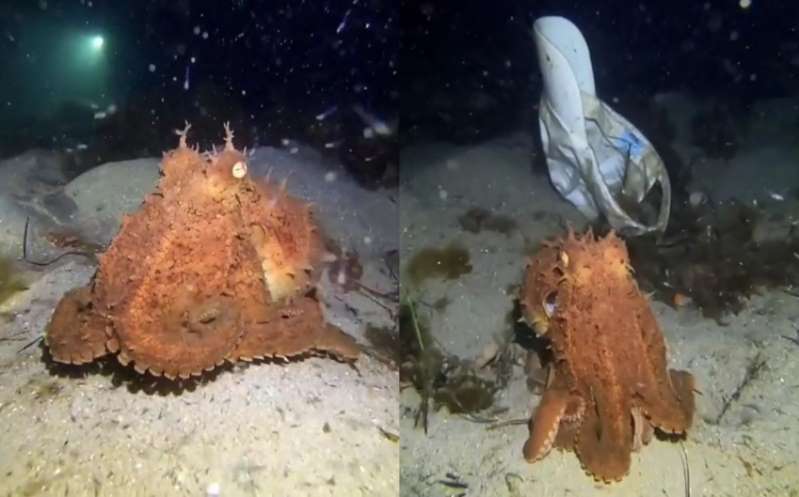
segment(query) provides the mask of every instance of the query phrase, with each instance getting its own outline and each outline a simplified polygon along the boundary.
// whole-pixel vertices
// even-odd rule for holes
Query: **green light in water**
[[[104,40],[102,36],[98,35],[95,36],[91,38],[91,46],[94,50],[98,51],[102,48],[104,44]]]

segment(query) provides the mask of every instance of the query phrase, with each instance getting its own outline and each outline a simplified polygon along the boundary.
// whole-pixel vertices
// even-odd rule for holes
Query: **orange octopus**
[[[161,177],[155,191],[148,195],[137,212],[123,218],[121,229],[99,261],[99,266],[89,285],[68,292],[57,305],[46,332],[46,343],[54,361],[81,365],[111,353],[124,365],[132,364],[136,371],[173,379],[200,375],[228,361],[289,357],[307,353],[329,353],[342,360],[355,360],[360,352],[353,339],[325,321],[314,290],[322,255],[319,232],[312,218],[310,206],[286,194],[285,182],[278,186],[265,179],[255,179],[248,174],[247,156],[233,146],[233,134],[227,124],[224,150],[203,154],[186,145],[187,126],[180,134],[179,147],[165,154],[161,166]]]
[[[655,428],[670,434],[685,434],[691,424],[694,411],[694,381],[691,373],[667,369],[666,344],[647,300],[640,292],[633,277],[626,245],[613,233],[599,240],[590,232],[580,238],[570,231],[565,237],[545,244],[528,264],[520,297],[524,316],[534,329],[549,340],[554,358],[546,388],[531,422],[530,435],[524,446],[524,456],[530,462],[539,461],[555,446],[575,451],[585,471],[597,480],[608,482],[621,480],[629,471],[632,452],[649,442]]]

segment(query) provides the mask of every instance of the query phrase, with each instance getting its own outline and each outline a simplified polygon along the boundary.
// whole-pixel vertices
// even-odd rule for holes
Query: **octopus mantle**
[[[640,292],[632,275],[626,246],[614,233],[597,240],[590,232],[580,238],[570,231],[566,237],[545,244],[528,264],[521,293],[521,302],[525,318],[537,332],[549,340],[554,358],[550,379],[531,423],[530,436],[524,447],[524,457],[531,462],[541,459],[554,447],[574,450],[585,470],[596,479],[608,482],[622,479],[629,471],[632,451],[637,450],[651,439],[653,427],[670,434],[684,434],[690,427],[694,411],[693,378],[688,372],[668,369],[666,344],[647,300]]]
[[[113,352],[122,364],[132,363],[136,371],[174,379],[198,375],[226,362],[271,357],[286,357],[311,352],[328,352],[342,359],[355,359],[359,352],[353,339],[325,322],[313,288],[321,258],[320,239],[308,205],[288,196],[283,185],[249,177],[246,155],[233,147],[233,134],[226,125],[226,142],[223,151],[203,154],[185,144],[188,126],[181,134],[178,148],[165,154],[161,166],[162,175],[155,191],[147,196],[138,211],[124,218],[119,232],[101,258],[98,269],[89,286],[69,291],[57,305],[47,330],[46,341],[54,361],[81,365]]]

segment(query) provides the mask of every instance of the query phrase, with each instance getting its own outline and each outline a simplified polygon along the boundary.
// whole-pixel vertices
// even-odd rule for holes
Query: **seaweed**
[[[23,281],[11,260],[7,258],[0,256],[0,305],[17,293],[28,289],[27,284]]]
[[[406,270],[409,280],[416,287],[428,278],[440,278],[450,280],[457,278],[472,271],[469,253],[467,249],[455,243],[453,243],[443,249],[428,247],[421,250],[414,255],[409,262]]]
[[[429,400],[434,397],[435,385],[440,376],[443,367],[444,357],[432,339],[426,321],[418,319],[413,300],[408,298],[400,307],[399,316],[400,342],[400,348],[402,360],[400,371],[400,383],[414,386],[420,394],[421,400],[415,416],[415,427],[421,422],[426,434],[428,429]]]
[[[459,217],[458,222],[463,230],[473,233],[479,233],[484,230],[500,233],[507,237],[517,230],[518,226],[515,220],[507,216],[495,214],[488,210],[480,207],[473,207]]]
[[[499,387],[496,381],[481,376],[471,363],[443,351],[433,338],[426,319],[418,314],[415,301],[407,296],[401,305],[399,314],[401,362],[400,375],[400,383],[404,386],[414,386],[422,399],[415,415],[415,426],[421,424],[426,434],[428,430],[428,419],[431,401],[435,410],[445,407],[453,414],[469,414],[487,409],[493,405],[495,394]]]
[[[393,368],[397,368],[401,359],[400,354],[399,339],[396,334],[397,332],[395,327],[379,327],[372,324],[367,324],[364,336],[369,343],[377,359],[389,365]]]
[[[454,414],[465,414],[482,411],[493,405],[495,390],[495,383],[480,377],[471,370],[467,369],[461,373],[448,377],[446,388],[440,388],[436,390],[434,398],[437,405],[446,405],[450,412]]]
[[[722,324],[722,317],[730,313],[737,314],[743,309],[749,298],[764,288],[783,288],[787,291],[799,283],[799,240],[792,226],[780,237],[767,238],[757,233],[760,225],[769,220],[760,208],[733,200],[722,204],[709,203],[699,208],[693,208],[686,205],[674,209],[668,231],[659,239],[650,236],[628,239],[627,243],[637,279],[644,291],[653,292],[653,297],[674,306],[690,299],[704,315]]]

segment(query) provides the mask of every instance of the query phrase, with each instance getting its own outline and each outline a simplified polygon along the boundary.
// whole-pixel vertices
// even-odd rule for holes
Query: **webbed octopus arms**
[[[249,176],[246,156],[234,147],[232,130],[226,125],[225,145],[222,151],[203,154],[187,145],[188,124],[180,134],[179,147],[164,154],[159,182],[154,193],[147,196],[137,212],[124,218],[120,231],[100,259],[99,266],[89,286],[69,291],[58,304],[46,331],[46,342],[54,361],[81,365],[107,354],[115,354],[122,364],[131,364],[139,372],[175,379],[198,375],[228,361],[276,357],[283,358],[310,353],[328,353],[342,360],[356,360],[360,350],[353,339],[325,321],[315,293],[316,269],[320,261],[320,237],[309,206],[287,194],[285,189]]]
[[[690,373],[668,369],[665,342],[648,302],[639,290],[633,277],[626,245],[613,232],[599,240],[590,232],[580,237],[570,231],[565,237],[546,243],[528,263],[520,296],[524,316],[537,332],[549,339],[554,356],[553,373],[531,422],[529,438],[524,447],[524,457],[531,462],[539,461],[554,447],[574,450],[587,473],[604,482],[621,480],[629,471],[632,452],[650,441],[654,427],[666,433],[683,434],[690,428],[694,411],[694,380]]]

